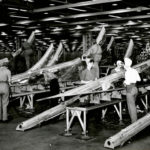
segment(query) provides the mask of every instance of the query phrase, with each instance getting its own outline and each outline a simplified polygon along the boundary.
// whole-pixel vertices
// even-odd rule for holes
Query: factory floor
[[[72,131],[73,135],[71,137],[67,137],[63,136],[66,124],[65,119],[59,120],[53,120],[42,124],[41,127],[37,127],[24,132],[15,130],[17,125],[21,122],[27,119],[14,113],[14,111],[12,111],[11,116],[12,114],[13,118],[10,122],[6,123],[0,123],[0,150],[64,150],[105,150],[108,148],[104,148],[104,141],[108,138],[116,133],[129,124],[128,116],[127,119],[123,120],[125,124],[124,125],[120,125],[117,121],[118,118],[112,117],[112,114],[106,116],[111,116],[111,118],[107,117],[105,122],[102,121],[98,118],[91,115],[88,121],[88,129],[89,135],[91,139],[86,141],[80,139],[82,130],[77,120],[75,120],[73,125],[72,127]],[[134,137],[131,141],[127,143],[122,147],[119,147],[116,149],[121,150],[150,150],[150,127],[148,127],[140,133]]]

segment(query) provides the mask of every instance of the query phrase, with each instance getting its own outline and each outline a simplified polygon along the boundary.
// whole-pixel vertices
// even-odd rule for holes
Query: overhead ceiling
[[[92,32],[93,35],[97,35],[103,25],[106,29],[106,36],[113,36],[121,42],[129,41],[130,37],[136,42],[141,43],[149,41],[150,37],[150,0],[91,0],[87,1],[83,0],[0,0],[0,43],[7,43],[9,47],[13,46],[16,37],[27,38],[33,30],[36,30],[36,39],[47,42],[47,44],[51,40],[71,40],[72,42],[77,39],[82,38],[82,34]]]

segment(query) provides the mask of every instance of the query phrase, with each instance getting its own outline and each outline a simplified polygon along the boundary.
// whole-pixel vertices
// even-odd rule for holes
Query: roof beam
[[[150,8],[144,7],[134,7],[136,8],[126,9],[120,9],[108,11],[99,12],[93,13],[83,13],[72,15],[65,16],[61,17],[56,17],[57,19],[55,20],[66,19],[81,18],[88,17],[97,16],[114,14],[127,13],[141,11],[146,11],[150,10]]]
[[[52,11],[56,10],[65,9],[72,7],[80,7],[92,5],[101,4],[105,3],[109,3],[121,1],[123,0],[96,0],[94,1],[89,1],[76,3],[63,5],[51,7],[48,7],[36,9],[33,10],[34,13],[38,13],[48,11]]]
[[[98,22],[106,22],[121,21],[128,20],[132,20],[139,19],[137,20],[142,19],[150,18],[150,15],[140,15],[138,16],[125,17],[121,18],[115,18],[101,19],[94,20],[88,21],[82,21],[69,23],[68,25],[75,25],[88,24]]]

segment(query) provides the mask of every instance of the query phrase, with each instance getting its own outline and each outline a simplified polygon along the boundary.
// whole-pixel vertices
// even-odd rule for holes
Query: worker
[[[11,79],[11,73],[9,69],[7,67],[8,63],[2,63],[4,64],[0,64],[0,121],[5,122],[9,121],[8,120],[7,107],[9,103],[9,87]]]
[[[127,94],[126,92],[127,104],[129,113],[131,120],[132,124],[133,123],[137,120],[137,112],[135,103],[138,92],[138,90],[136,86],[136,83],[139,81],[141,81],[141,79],[138,73],[135,69],[131,67],[132,63],[132,60],[128,58],[124,58],[125,65],[124,67],[126,71],[125,72],[125,78],[124,85],[126,86],[126,90]]]
[[[100,72],[99,69],[99,62],[101,61],[102,55],[102,50],[100,45],[98,44],[94,44],[93,47],[92,45],[84,55],[83,53],[82,60],[86,59],[87,56],[88,58],[88,56],[92,58],[93,58],[94,62],[94,66],[92,67],[96,68],[97,72],[96,70],[98,79],[99,77]]]
[[[125,70],[124,69],[123,65],[124,67],[124,65],[122,61],[118,60],[116,63],[117,66],[113,69],[112,68],[111,75],[113,73],[117,73],[117,72]]]
[[[49,71],[48,70],[44,70],[43,72],[45,80],[45,83],[49,85],[50,89],[49,97],[50,96],[51,96],[59,94],[60,90],[60,88],[57,76]],[[51,107],[53,107],[57,105],[58,105],[58,100],[60,99],[56,98],[55,99],[51,99],[49,102]]]
[[[80,77],[81,83],[88,83],[89,81],[96,80],[98,77],[97,70],[98,69],[94,68],[94,60],[91,58],[87,57],[86,59],[86,63],[87,65],[85,69],[81,72]]]

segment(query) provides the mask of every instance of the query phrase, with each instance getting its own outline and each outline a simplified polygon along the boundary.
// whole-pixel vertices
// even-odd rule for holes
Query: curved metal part
[[[54,48],[53,44],[51,43],[49,47],[45,53],[39,61],[32,67],[28,70],[27,69],[27,73],[30,72],[31,72],[38,69],[42,68],[47,62],[49,58],[53,52]]]
[[[104,26],[103,26],[96,39],[96,44],[100,44],[100,43],[102,40],[104,36],[106,31]]]
[[[131,38],[126,52],[124,58],[130,58],[132,54],[133,50],[134,43],[132,39]]]
[[[76,59],[62,63],[55,65],[54,65],[50,67],[46,67],[41,69],[44,70],[48,70],[52,72],[56,72],[60,70],[65,68],[70,67],[77,64],[81,62],[81,59],[80,58],[76,58]]]
[[[114,39],[114,36],[111,36],[111,38],[108,44],[106,49],[108,50],[106,51],[111,51],[111,47],[113,43]]]
[[[27,41],[28,43],[32,44],[35,38],[35,31],[32,31],[31,35],[30,36]]]
[[[48,62],[46,66],[47,67],[49,67],[53,65],[57,62],[59,58],[62,54],[63,46],[61,42],[60,42],[58,47],[54,55]]]
[[[141,118],[135,122],[124,129],[123,129],[119,132],[113,136],[109,138],[105,141],[104,146],[105,147],[113,149],[118,146],[122,145],[131,138],[144,129],[150,125],[150,113],[145,116]]]
[[[55,117],[61,115],[59,114],[63,114],[66,110],[66,107],[71,104],[75,102],[77,100],[78,100],[79,97],[75,97],[71,99],[52,108],[45,111],[40,114],[35,116],[35,117],[29,119],[19,124],[16,128],[16,130],[20,131],[24,131],[31,128],[35,127],[35,126],[40,124],[45,121],[49,120]]]
[[[63,93],[61,93],[57,95],[50,97],[49,98],[63,97],[67,96],[71,96],[84,94],[90,92],[91,92],[96,89],[101,88],[103,89],[101,90],[106,90],[110,87],[111,83],[116,82],[120,79],[124,77],[124,71],[122,71],[112,74],[109,75],[99,79],[95,81],[91,81],[88,83],[79,87],[75,88],[71,90],[69,90]],[[134,68],[140,73],[149,68],[150,66],[150,60],[148,60],[144,62],[136,65],[132,67]]]
[[[11,55],[14,57],[15,57],[19,55],[22,51],[22,48],[19,48],[19,49]]]
[[[20,74],[12,76],[12,78],[11,82],[14,83],[27,81],[32,74],[39,74],[45,70],[47,70],[52,73],[58,72],[57,71],[71,66],[76,64],[80,62],[82,60],[79,58],[76,59],[74,59],[74,60],[63,63],[58,64],[50,67],[47,67],[35,70],[31,72],[27,72]]]

